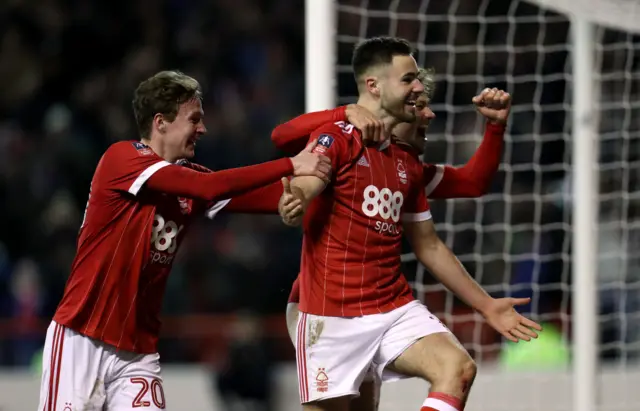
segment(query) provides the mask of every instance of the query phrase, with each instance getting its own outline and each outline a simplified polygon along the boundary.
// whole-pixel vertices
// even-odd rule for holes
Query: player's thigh
[[[299,317],[296,337],[296,351],[301,404],[306,404],[331,399],[332,404],[337,403],[333,399],[341,397],[351,397],[358,394],[360,386],[378,349],[382,335],[386,326],[380,319],[385,319],[381,316],[369,316],[352,318],[322,317],[301,312]],[[313,406],[326,406],[317,404]]]
[[[423,337],[409,347],[392,362],[388,365],[389,371],[411,377],[420,377],[434,384],[444,382],[458,380],[472,380],[475,375],[475,364],[469,355],[451,333],[441,332]]]
[[[137,355],[120,351],[116,353],[112,375],[115,377],[106,384],[106,411],[136,411],[141,408],[150,411],[164,410],[167,408],[158,354]]]
[[[295,346],[296,336],[296,332],[299,314],[298,308],[299,304],[295,303],[288,303],[286,310],[286,318],[287,328],[292,342]]]
[[[379,354],[376,358],[379,374],[385,382],[406,377],[421,377],[433,383],[440,380],[447,373],[465,369],[475,372],[475,365],[466,351],[444,324],[422,304],[415,302],[409,308],[393,325],[385,334],[382,341]]]
[[[42,361],[43,360],[39,410],[57,409],[61,410],[67,407],[74,410],[78,409],[90,411],[101,411],[105,401],[105,389],[103,381],[104,367],[102,349],[92,340],[60,325],[52,322],[47,331]]]
[[[360,396],[352,399],[350,404],[349,411],[377,411],[379,402],[380,388],[380,382],[376,379],[365,378],[360,387]]]

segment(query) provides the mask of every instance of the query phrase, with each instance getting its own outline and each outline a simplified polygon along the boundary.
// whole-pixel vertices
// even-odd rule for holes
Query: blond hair
[[[144,139],[149,137],[151,130],[151,126],[154,116],[159,113],[166,117],[168,121],[172,121],[176,118],[180,105],[195,98],[202,99],[202,91],[200,85],[197,80],[179,71],[162,71],[141,82],[134,92],[134,97],[132,103],[134,114],[140,137]]]
[[[427,98],[430,99],[432,98],[435,87],[435,70],[432,68],[420,68],[418,72],[418,77],[419,81],[423,84],[424,88],[424,94],[426,94]]]

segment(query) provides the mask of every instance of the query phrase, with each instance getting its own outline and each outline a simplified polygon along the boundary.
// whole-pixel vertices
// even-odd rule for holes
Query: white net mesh
[[[503,162],[489,194],[480,199],[431,202],[439,232],[477,280],[495,295],[532,296],[532,303],[524,311],[559,331],[569,342],[571,323],[571,136],[571,96],[570,25],[567,16],[525,1],[455,0],[339,0],[338,5],[338,84],[341,103],[353,102],[356,91],[349,63],[353,45],[368,36],[391,35],[403,37],[414,43],[419,64],[436,68],[437,87],[432,107],[438,116],[430,128],[425,161],[461,165],[467,161],[481,140],[483,123],[470,104],[471,97],[486,86],[503,88],[514,95],[513,112],[503,154]],[[600,144],[600,232],[599,283],[601,356],[603,363],[627,367],[640,356],[640,36],[630,33],[640,29],[640,6],[638,0],[599,1],[557,1],[551,3],[557,11],[573,10],[603,25],[596,28],[596,88]],[[517,364],[525,371],[546,361],[567,364],[559,340],[540,348],[542,357],[511,351],[473,314],[439,286],[414,262],[408,262],[405,270],[420,297],[448,324],[480,364]],[[624,395],[602,409],[640,409],[640,404]],[[505,404],[503,409],[538,410],[538,406]]]

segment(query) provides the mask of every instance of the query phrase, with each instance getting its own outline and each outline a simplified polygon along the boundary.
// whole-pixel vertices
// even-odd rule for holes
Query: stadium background
[[[283,0],[149,1],[16,0],[0,3],[0,318],[0,404],[15,373],[37,379],[37,362],[46,327],[61,296],[69,268],[93,170],[102,152],[114,141],[136,138],[130,106],[132,91],[142,78],[159,70],[177,68],[197,78],[205,89],[204,106],[209,134],[198,143],[197,161],[216,170],[270,160],[280,155],[268,139],[273,126],[304,112],[304,2]],[[479,143],[481,126],[468,104],[485,79],[493,79],[492,85],[511,89],[518,103],[534,101],[538,106],[515,111],[505,151],[509,153],[486,199],[431,203],[443,236],[473,274],[496,295],[532,295],[535,301],[526,311],[559,331],[542,355],[533,360],[564,371],[569,360],[563,351],[570,340],[570,280],[569,169],[566,129],[570,107],[563,106],[569,89],[565,72],[568,62],[568,19],[516,0],[467,0],[454,8],[435,1],[416,1],[444,19],[426,25],[416,19],[396,24],[389,17],[354,13],[339,13],[338,66],[347,66],[352,45],[348,39],[394,32],[424,46],[417,55],[420,63],[434,66],[439,74],[434,106],[438,118],[430,129],[427,161],[463,164]],[[212,222],[204,220],[193,226],[170,277],[164,309],[165,321],[160,353],[165,366],[191,364],[203,367],[191,375],[218,376],[202,387],[223,397],[256,397],[259,403],[277,402],[272,385],[295,357],[284,327],[284,306],[299,263],[300,232],[284,227],[276,216],[221,216]],[[603,236],[600,246],[617,255],[601,258],[600,342],[603,364],[628,365],[636,360],[640,349],[639,198],[640,125],[624,125],[630,133],[603,142],[601,162],[621,167],[603,168],[601,191],[611,210],[605,218],[624,228],[624,241],[615,233]],[[517,362],[517,353],[506,360],[504,345],[470,311],[431,283],[411,262],[404,270],[433,311],[439,314],[484,367]],[[522,53],[508,76],[503,76],[512,50],[505,46],[507,26],[487,25],[484,45],[495,54],[480,50],[456,53],[452,63],[450,49],[474,42],[478,24],[456,24],[454,37],[450,20],[474,15],[480,9],[486,17],[507,15],[536,23],[517,25],[512,45],[537,44],[539,49]],[[638,38],[612,33],[602,44],[625,43],[632,56],[616,67],[638,82]],[[338,89],[341,103],[352,102],[355,90],[350,74],[339,68]],[[388,13],[389,1],[341,1],[341,5],[381,10]],[[615,116],[631,112],[638,114],[637,105],[628,105],[602,123],[611,130],[621,127]],[[603,88],[602,97],[616,100],[617,87]],[[530,75],[531,81],[514,82],[513,77]],[[527,372],[534,368],[530,362],[516,366]],[[413,2],[401,2],[405,11],[413,10]],[[636,83],[627,103],[640,91]],[[221,403],[216,409],[234,409]],[[615,211],[624,203],[624,214]]]

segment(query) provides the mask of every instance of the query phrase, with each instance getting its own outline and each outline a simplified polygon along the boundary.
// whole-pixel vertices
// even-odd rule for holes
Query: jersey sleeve
[[[303,114],[274,128],[272,132],[271,138],[276,147],[290,154],[298,153],[304,149],[312,132],[324,124],[347,120],[346,115],[346,106],[342,106],[335,109],[315,112]]]
[[[484,136],[482,142],[472,157],[465,165],[458,167],[428,164],[423,164],[423,175],[426,194],[431,198],[467,198],[483,196],[488,190],[492,180],[498,170],[504,141],[505,126],[487,123]]]
[[[278,181],[252,190],[228,199],[216,200],[206,202],[204,208],[206,217],[213,219],[221,211],[234,213],[257,214],[277,214],[279,200],[283,192],[282,182]],[[184,166],[200,173],[210,174],[215,172],[213,170],[198,164],[185,161]]]
[[[417,222],[430,220],[432,217],[429,205],[423,184],[423,178],[422,180],[421,170],[417,170],[412,174],[411,185],[406,203],[406,204],[403,208],[403,213],[402,218],[403,222]]]
[[[351,160],[352,150],[353,136],[343,130],[338,125],[333,124],[317,128],[311,135],[309,141],[317,140],[317,144],[313,150],[314,153],[320,154],[326,156],[330,159],[334,173]]]
[[[99,167],[106,179],[107,186],[116,191],[127,192],[133,195],[137,195],[146,182],[157,172],[163,168],[172,165],[156,154],[147,146],[140,142],[134,141],[118,142],[113,145],[107,150],[100,163]]]
[[[253,190],[241,195],[228,199],[209,203],[205,214],[208,218],[212,219],[221,211],[233,213],[258,214],[278,214],[278,204],[283,191],[283,187],[281,182],[276,182],[266,186]]]

